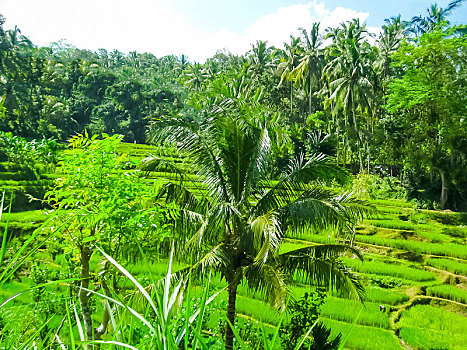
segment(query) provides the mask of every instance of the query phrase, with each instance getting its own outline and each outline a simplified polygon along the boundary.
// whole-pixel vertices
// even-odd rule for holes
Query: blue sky
[[[0,11],[7,19],[5,27],[12,28],[15,24],[37,45],[43,45],[63,39],[80,48],[94,50],[101,48],[112,50],[116,48],[124,52],[135,50],[139,52],[150,52],[158,56],[169,54],[186,54],[194,61],[203,61],[220,49],[225,49],[241,54],[248,50],[257,39],[266,40],[271,44],[280,47],[290,34],[298,35],[298,27],[310,28],[313,21],[320,21],[323,29],[330,26],[336,26],[341,22],[356,17],[367,23],[371,31],[377,32],[383,23],[384,19],[401,13],[403,19],[409,19],[415,15],[424,14],[432,2],[424,0],[388,0],[384,1],[372,0],[229,0],[81,0],[0,0]],[[452,22],[467,24],[467,3],[454,12],[450,18]],[[450,0],[438,0],[438,6],[445,7]]]

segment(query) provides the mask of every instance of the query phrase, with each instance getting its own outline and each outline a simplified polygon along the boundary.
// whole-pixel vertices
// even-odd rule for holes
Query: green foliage
[[[287,311],[289,315],[287,322],[284,322],[280,329],[279,334],[283,349],[291,350],[295,348],[299,340],[318,319],[321,307],[324,302],[324,294],[319,291],[314,291],[310,293],[305,293],[303,297],[295,301],[289,303]],[[311,341],[305,341],[304,346],[306,347],[310,347],[312,343]]]
[[[358,198],[367,199],[378,199],[382,200],[389,199],[406,199],[406,190],[401,185],[399,180],[390,176],[381,177],[376,175],[358,173],[353,179],[352,184],[352,191]]]
[[[25,165],[35,170],[36,163],[40,163],[46,166],[46,171],[53,172],[58,161],[58,145],[56,141],[57,140],[44,138],[39,142],[35,140],[29,141],[22,137],[14,135],[10,132],[0,132],[0,151],[4,153],[9,161],[18,165]]]
[[[455,207],[456,199],[461,198],[465,192],[466,174],[459,169],[465,169],[465,154],[467,135],[467,127],[465,118],[467,105],[465,84],[462,83],[466,76],[465,52],[467,47],[467,39],[465,35],[455,35],[455,27],[444,31],[438,27],[418,37],[415,43],[404,42],[397,52],[393,54],[394,64],[405,71],[402,77],[391,82],[385,108],[390,113],[399,117],[399,123],[405,126],[418,125],[409,135],[404,143],[406,150],[404,164],[409,173],[409,179],[412,184],[414,197],[421,194],[416,192],[422,188],[429,190],[434,181],[427,181],[434,171],[439,175],[437,185],[441,184],[440,207],[443,208],[450,203]]]

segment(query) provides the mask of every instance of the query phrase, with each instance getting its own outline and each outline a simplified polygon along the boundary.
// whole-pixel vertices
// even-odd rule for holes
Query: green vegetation
[[[381,275],[390,276],[416,281],[429,281],[435,279],[434,275],[427,271],[410,267],[399,265],[393,262],[387,263],[380,261],[375,260],[359,262],[354,259],[344,259],[344,263],[348,266],[360,272],[364,273]]]
[[[427,260],[427,264],[434,267],[439,269],[446,270],[453,273],[465,276],[467,276],[467,264],[463,262],[459,261],[440,258],[429,258],[431,259]]]
[[[463,245],[450,243],[446,244],[434,243],[415,241],[395,239],[389,239],[377,237],[357,234],[355,239],[360,242],[400,249],[416,253],[456,257],[464,259],[467,259],[467,246]]]
[[[350,334],[346,345],[352,349],[374,349],[374,348],[386,350],[390,350],[401,349],[400,343],[393,333],[387,330],[373,327],[357,325],[352,326],[351,324],[325,318],[324,317],[323,322],[332,329],[332,335],[338,332],[344,334],[350,331]]]
[[[314,22],[310,32],[303,28],[279,49],[258,40],[244,56],[220,51],[203,63],[191,63],[184,55],[158,58],[149,53],[92,52],[59,43],[37,48],[17,29],[4,30],[5,19],[0,14],[0,188],[3,193],[0,205],[0,347],[7,349],[105,349],[125,347],[132,349],[268,349],[402,349],[405,343],[414,348],[461,349],[467,342],[467,290],[467,201],[467,123],[467,41],[466,26],[451,26],[447,16],[463,2],[454,0],[444,10],[433,4],[426,16],[404,21],[398,16],[386,21],[376,41],[370,38],[367,25],[355,19],[327,29]]]
[[[434,286],[427,288],[426,292],[428,296],[429,295],[455,301],[462,303],[467,304],[467,291],[450,285],[441,285],[439,286]]]
[[[401,336],[409,345],[424,348],[436,348],[461,349],[465,347],[465,330],[467,326],[467,321],[465,317],[430,306],[426,305],[418,305],[403,313],[400,323],[401,327]]]
[[[388,329],[389,327],[389,314],[380,312],[378,304],[367,302],[363,305],[360,303],[354,302],[347,300],[330,297],[328,297],[321,310],[321,315],[324,317],[334,319],[340,321],[345,321],[349,323],[353,322],[357,314],[362,310],[357,321],[358,324],[372,326],[374,327]]]

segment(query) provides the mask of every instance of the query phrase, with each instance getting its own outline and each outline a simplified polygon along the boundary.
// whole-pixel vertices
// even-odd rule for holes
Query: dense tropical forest
[[[449,13],[464,10],[460,0],[452,1],[445,9],[435,5],[408,21],[396,16],[386,20],[379,35],[372,34],[357,18],[333,28],[322,28],[319,23],[297,30],[282,47],[273,47],[258,39],[243,56],[221,50],[201,64],[183,55],[159,57],[146,53],[79,49],[63,41],[37,48],[19,28],[4,29],[5,18],[0,15],[0,180],[1,189],[0,310],[0,344],[4,349],[197,349],[464,349],[467,337],[467,25],[451,25]]]

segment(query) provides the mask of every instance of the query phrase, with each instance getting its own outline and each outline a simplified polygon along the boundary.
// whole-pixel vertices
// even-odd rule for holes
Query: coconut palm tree
[[[262,291],[269,302],[278,309],[284,309],[288,293],[287,285],[295,278],[316,285],[337,288],[346,296],[362,299],[363,289],[357,278],[339,262],[338,256],[344,252],[359,253],[346,245],[336,244],[311,245],[289,251],[282,251],[281,247],[287,237],[299,235],[310,230],[323,230],[330,227],[346,230],[368,209],[362,202],[354,199],[347,193],[337,193],[322,186],[318,181],[334,177],[342,180],[346,173],[325,156],[316,154],[308,159],[301,157],[291,162],[288,169],[275,180],[271,149],[274,138],[269,125],[257,104],[258,94],[245,86],[241,89],[227,87],[211,107],[207,117],[196,123],[188,122],[184,118],[173,117],[153,122],[148,133],[148,140],[152,143],[162,142],[175,144],[180,151],[187,155],[190,170],[200,179],[190,183],[183,170],[176,164],[169,163],[180,176],[180,181],[167,184],[165,198],[169,202],[177,202],[181,209],[180,216],[174,223],[174,238],[182,255],[186,258],[190,257],[194,269],[212,268],[227,281],[228,289],[227,319],[234,325],[238,284],[244,282],[255,291]],[[149,170],[161,165],[169,166],[163,160],[153,157],[145,161],[145,168]],[[227,326],[225,335],[226,349],[233,349],[233,331]]]
[[[188,66],[188,67],[185,72],[186,78],[187,76],[186,85],[188,86],[192,89],[195,90],[199,90],[203,87],[203,83],[209,76],[202,64],[198,63],[194,63],[194,64]]]
[[[332,39],[333,43],[328,48],[328,56],[330,60],[324,69],[324,75],[328,81],[327,90],[330,93],[324,105],[332,105],[335,111],[342,109],[344,112],[344,120],[345,130],[352,124],[352,131],[356,138],[356,144],[359,148],[363,146],[362,135],[357,117],[357,108],[362,113],[370,107],[370,100],[372,97],[372,86],[371,77],[373,73],[372,66],[373,57],[372,59],[373,52],[370,45],[365,41],[365,37],[368,33],[365,25],[361,25],[358,19],[341,24],[340,29],[329,31],[327,37]],[[363,169],[363,158],[359,149],[360,169]],[[344,137],[344,155],[346,148]],[[369,120],[367,120],[367,130],[369,127]],[[344,165],[346,160],[346,156],[344,156]]]
[[[293,111],[293,91],[294,77],[293,70],[298,66],[301,55],[300,38],[290,35],[290,45],[284,42],[285,50],[281,52],[284,54],[278,66],[281,75],[280,86],[284,80],[290,82],[290,104],[291,114]]]
[[[314,23],[309,36],[305,29],[299,28],[301,31],[301,40],[304,47],[305,51],[299,65],[294,69],[293,74],[295,80],[301,80],[308,93],[309,105],[308,113],[311,114],[312,99],[313,89],[318,89],[319,82],[324,64],[324,56],[320,50],[320,47],[323,42],[323,38],[319,32],[320,22]]]
[[[450,2],[446,8],[440,8],[436,3],[427,8],[427,17],[420,16],[422,15],[413,17],[410,23],[411,26],[410,31],[416,35],[420,35],[433,30],[435,28],[449,23],[447,17],[452,11],[462,5],[463,0],[454,0]]]
[[[252,45],[252,49],[251,49],[249,58],[250,64],[253,69],[254,73],[258,75],[263,75],[264,71],[272,67],[272,54],[273,48],[267,46],[267,41],[256,40],[256,45]]]
[[[390,65],[391,61],[391,55],[397,51],[402,41],[405,37],[407,33],[407,23],[401,20],[401,15],[389,19],[385,19],[385,25],[383,25],[383,32],[381,33],[377,43],[379,51],[377,60],[375,62],[375,67],[383,83],[387,81],[392,75],[392,69]]]

